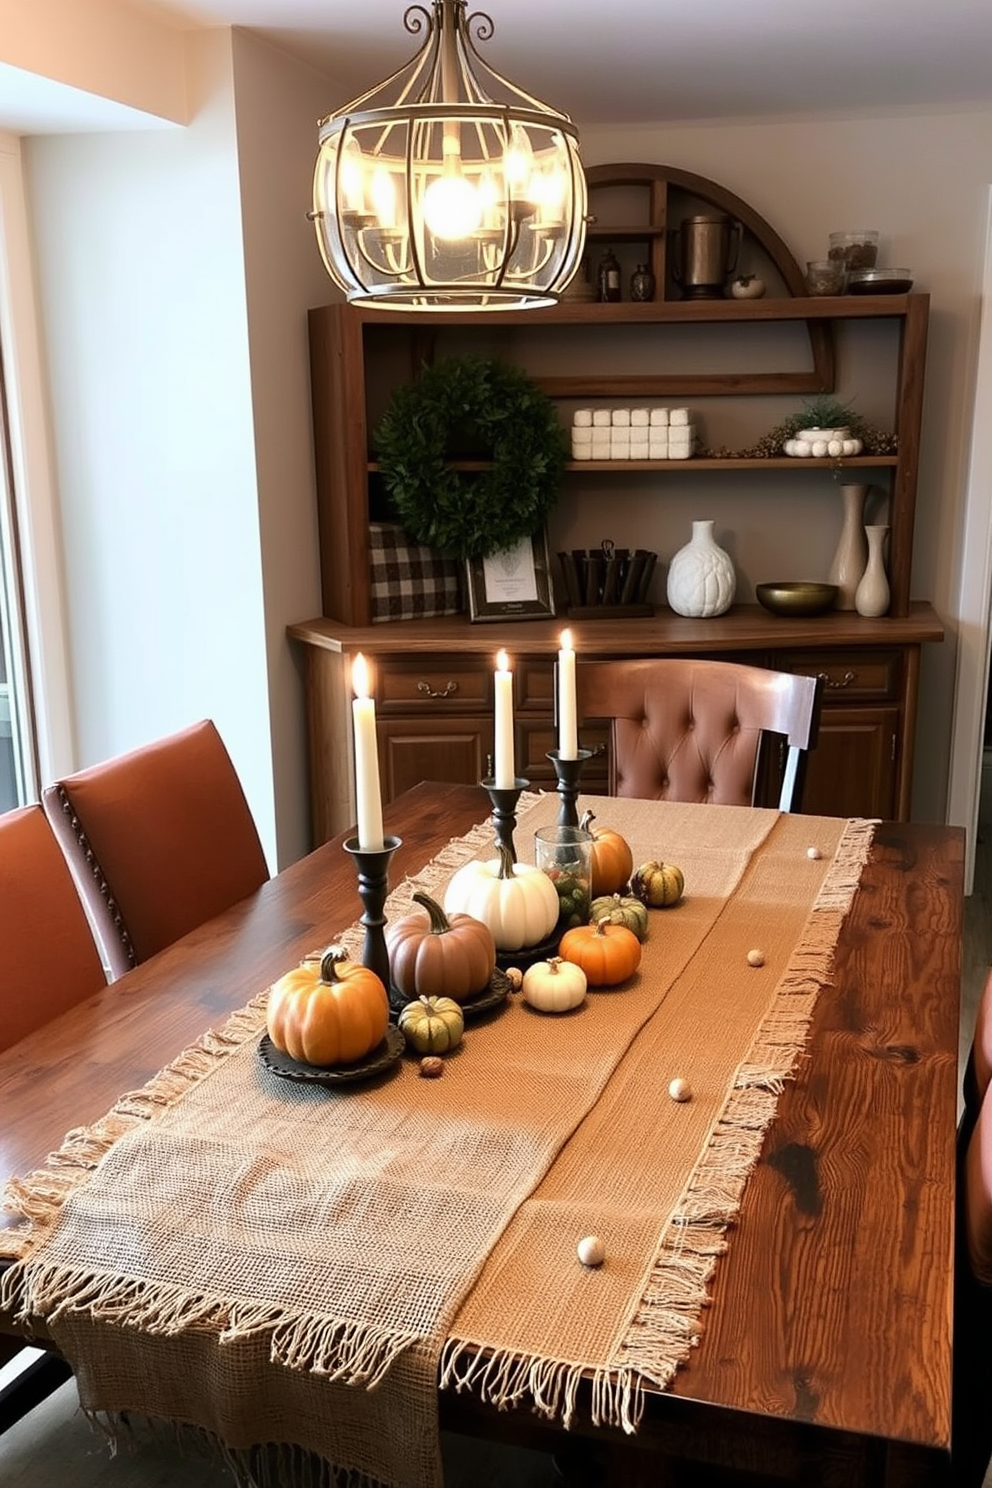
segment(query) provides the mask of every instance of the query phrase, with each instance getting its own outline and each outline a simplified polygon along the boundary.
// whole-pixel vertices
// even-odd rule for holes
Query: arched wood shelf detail
[[[634,187],[648,190],[648,221],[628,224],[598,223],[592,210],[587,230],[587,242],[644,242],[661,295],[668,277],[669,195],[671,188],[697,199],[741,223],[771,261],[790,297],[803,297],[806,293],[804,273],[777,231],[745,201],[716,182],[702,176],[665,165],[645,163],[619,163],[588,167],[585,173],[591,199],[597,189]],[[835,358],[832,326],[824,320],[805,321],[812,362],[807,386],[797,389],[795,373],[788,374],[791,391],[832,392],[835,386]],[[766,373],[764,390],[771,391]],[[739,391],[749,391],[743,383]]]

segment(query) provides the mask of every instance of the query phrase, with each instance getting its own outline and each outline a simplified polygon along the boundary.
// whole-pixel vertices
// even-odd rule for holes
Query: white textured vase
[[[730,556],[713,539],[714,522],[710,520],[692,522],[692,538],[671,560],[667,582],[667,600],[672,610],[685,617],[703,618],[721,615],[733,601],[736,585],[736,575]]]
[[[869,487],[865,484],[843,484],[840,488],[843,506],[842,530],[826,581],[837,586],[838,592],[835,608],[843,610],[855,610],[855,595],[867,564],[868,548],[864,525],[864,509]]]
[[[885,525],[870,525],[865,527],[868,549],[867,565],[856,592],[855,607],[859,615],[866,617],[879,617],[887,612],[890,602],[890,588],[884,564],[884,544],[889,528]]]

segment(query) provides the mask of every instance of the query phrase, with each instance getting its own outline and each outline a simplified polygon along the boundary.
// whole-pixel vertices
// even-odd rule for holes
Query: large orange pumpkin
[[[627,979],[639,967],[642,951],[637,936],[623,925],[613,924],[605,916],[595,925],[580,926],[567,931],[560,941],[558,953],[561,958],[578,966],[583,970],[590,986],[613,986]]]
[[[389,1021],[389,1004],[386,990],[378,976],[360,964],[349,962],[340,946],[327,949],[319,960],[312,958],[279,978],[270,991],[267,1009],[267,1030],[274,1046],[297,1061],[321,1067],[358,1062],[384,1039]]]
[[[628,883],[633,867],[633,857],[631,849],[626,840],[612,828],[593,828],[594,814],[587,810],[580,821],[580,827],[588,831],[592,837],[591,856],[591,892],[593,897],[622,891]]]
[[[492,932],[487,925],[470,915],[458,913],[446,916],[441,906],[424,893],[415,892],[412,899],[423,908],[394,921],[385,931],[392,982],[403,995],[411,999],[427,996],[444,996],[459,1003],[484,990],[488,985],[496,964],[496,947]]]

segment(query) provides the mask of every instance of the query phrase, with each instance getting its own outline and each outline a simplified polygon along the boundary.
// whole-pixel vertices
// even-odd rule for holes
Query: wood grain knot
[[[784,1179],[790,1187],[798,1212],[816,1217],[822,1212],[822,1196],[818,1180],[816,1157],[814,1150],[806,1144],[790,1143],[768,1154],[767,1161]]]
[[[921,1056],[920,1051],[913,1046],[898,1044],[889,1044],[877,1048],[873,1051],[877,1057],[895,1063],[914,1065],[920,1062]]]

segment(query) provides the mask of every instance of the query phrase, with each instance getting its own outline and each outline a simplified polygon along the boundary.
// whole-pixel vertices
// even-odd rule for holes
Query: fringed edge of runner
[[[425,1340],[419,1333],[397,1331],[351,1320],[307,1313],[289,1314],[284,1307],[261,1303],[239,1303],[188,1292],[176,1285],[127,1279],[90,1269],[28,1261],[12,1268],[0,1278],[0,1306],[20,1323],[42,1318],[48,1327],[67,1316],[84,1314],[88,1319],[164,1337],[178,1336],[191,1330],[215,1332],[220,1346],[254,1336],[269,1335],[271,1362],[299,1372],[306,1372],[372,1391],[407,1350]]]
[[[664,1232],[643,1293],[625,1327],[621,1343],[605,1368],[508,1352],[483,1354],[465,1339],[449,1339],[441,1356],[441,1387],[469,1389],[500,1409],[527,1402],[534,1410],[569,1427],[575,1413],[580,1388],[590,1387],[592,1422],[635,1433],[644,1411],[646,1386],[664,1390],[698,1343],[701,1319],[718,1259],[726,1249],[725,1233],[738,1214],[747,1179],[756,1164],[785,1082],[792,1076],[805,1048],[816,999],[830,978],[840,926],[850,908],[874,838],[875,820],[856,819],[848,821],[800,938],[745,1062],[738,1068],[732,1088],[709,1139]]]
[[[108,1113],[87,1127],[74,1128],[67,1134],[58,1150],[50,1154],[45,1165],[23,1177],[14,1176],[7,1181],[2,1192],[2,1207],[21,1216],[26,1223],[0,1231],[0,1255],[18,1263],[4,1274],[0,1287],[5,1307],[18,1282],[21,1264],[52,1229],[69,1195],[87,1180],[108,1152],[125,1135],[169,1107],[245,1043],[258,1036],[265,1022],[266,991],[229,1016],[220,1027],[208,1030],[142,1087],[122,1094]]]

